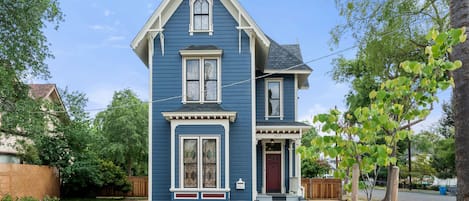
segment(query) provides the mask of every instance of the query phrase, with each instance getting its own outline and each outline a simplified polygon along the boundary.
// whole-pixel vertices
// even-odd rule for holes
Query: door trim
[[[285,157],[284,152],[285,140],[281,139],[277,139],[273,141],[275,142],[273,143],[280,143],[281,145],[281,151],[267,151],[266,148],[266,144],[271,143],[271,140],[262,140],[263,150],[262,148],[263,154],[263,174],[262,172],[263,178],[262,193],[266,195],[266,154],[280,154],[281,156],[281,193],[285,195]]]

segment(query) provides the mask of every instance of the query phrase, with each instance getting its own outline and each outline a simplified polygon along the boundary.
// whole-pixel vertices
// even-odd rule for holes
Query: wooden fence
[[[126,193],[121,192],[115,190],[111,187],[101,189],[99,193],[97,194],[100,196],[116,196],[137,197],[148,197],[148,179],[147,175],[142,177],[130,177],[128,178],[132,185],[132,189],[130,192]]]
[[[330,179],[308,178],[302,178],[302,179],[301,183],[304,188],[305,199],[312,200],[341,200],[342,198],[342,183],[340,179]]]
[[[58,172],[55,168],[50,167],[46,166],[28,165],[20,164],[0,164],[0,198],[7,194],[11,195],[13,198],[18,197],[31,196],[38,199],[42,200],[45,196],[54,197],[60,197],[60,182]]]

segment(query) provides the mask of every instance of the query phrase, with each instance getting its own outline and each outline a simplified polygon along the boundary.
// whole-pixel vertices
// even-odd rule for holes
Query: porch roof
[[[309,129],[312,127],[307,124],[300,122],[291,121],[291,122],[280,121],[276,122],[264,121],[257,121],[256,124],[256,138],[259,139],[301,139],[301,135]]]
[[[234,122],[236,118],[236,112],[223,109],[219,104],[183,104],[181,107],[173,111],[164,112],[160,113],[165,117],[165,119],[169,121],[174,120],[210,120],[223,119],[227,119],[231,122]]]

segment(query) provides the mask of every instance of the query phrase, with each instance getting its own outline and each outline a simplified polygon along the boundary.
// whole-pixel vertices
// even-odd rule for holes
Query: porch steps
[[[299,201],[301,198],[299,196],[287,194],[259,194],[257,197],[256,201]]]
[[[272,201],[286,201],[286,196],[284,195],[273,195],[272,197]]]

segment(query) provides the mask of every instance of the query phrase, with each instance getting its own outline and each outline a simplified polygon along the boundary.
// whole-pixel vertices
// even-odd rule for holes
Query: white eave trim
[[[165,117],[165,119],[169,121],[174,120],[211,120],[226,119],[230,121],[230,122],[234,122],[236,119],[236,112],[162,112],[163,117]]]
[[[179,51],[181,56],[215,56],[220,57],[222,55],[223,51],[221,50],[181,50]]]
[[[273,74],[311,74],[312,72],[312,70],[287,70],[281,69],[275,70],[271,69],[267,69],[263,71],[264,73],[268,74],[272,73]]]
[[[238,26],[237,28],[249,29],[254,30],[254,31],[256,35],[263,43],[266,47],[270,47],[270,41],[260,28],[255,22],[252,18],[238,1],[239,0],[220,0],[220,1],[234,18],[240,24],[239,20],[239,15],[240,13],[243,18],[248,24],[249,25]]]
[[[158,7],[153,13],[144,25],[142,29],[141,29],[133,40],[131,44],[132,48],[135,49],[145,37],[146,33],[151,29],[155,22],[159,19],[161,20],[161,28],[165,25],[169,17],[165,19],[161,19],[161,16],[163,12],[168,6],[171,3],[175,3],[178,5],[174,5],[175,8],[171,9],[171,10],[168,14],[168,15],[172,15],[183,0],[163,0]]]

